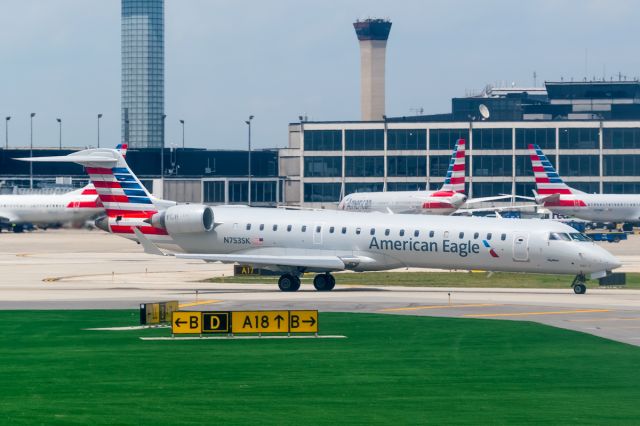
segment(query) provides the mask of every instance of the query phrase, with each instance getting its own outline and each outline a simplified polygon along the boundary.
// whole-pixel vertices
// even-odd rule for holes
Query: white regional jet
[[[439,216],[370,214],[330,211],[289,210],[245,207],[216,207],[194,204],[177,205],[162,209],[156,206],[148,193],[117,151],[108,149],[90,149],[66,156],[23,159],[29,161],[75,162],[85,166],[109,217],[108,226],[112,232],[127,235],[134,234],[148,253],[166,255],[156,245],[178,248],[181,252],[171,254],[179,258],[245,264],[280,271],[279,288],[283,291],[296,291],[300,286],[299,276],[304,272],[317,272],[313,285],[320,291],[333,289],[336,281],[330,272],[347,270],[358,271],[376,271],[404,267],[420,267],[450,269],[480,269],[494,271],[530,272],[577,275],[572,284],[576,293],[585,293],[586,273],[593,278],[601,277],[621,265],[615,257],[569,226],[551,221]]]
[[[465,192],[465,139],[459,139],[454,148],[444,183],[438,191],[395,191],[356,193],[350,194],[343,198],[338,206],[339,210],[358,212],[378,212],[402,214],[415,214],[448,215],[460,209],[464,204],[468,205],[476,203],[492,201],[509,198],[507,195],[472,199],[467,199]]]
[[[588,194],[570,187],[566,185],[538,145],[529,145],[530,155],[537,189],[534,193],[536,202],[555,213],[595,222],[634,223],[640,222],[640,194]]]

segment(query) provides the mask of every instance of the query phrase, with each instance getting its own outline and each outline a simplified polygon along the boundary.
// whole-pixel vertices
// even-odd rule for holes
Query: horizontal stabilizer
[[[76,155],[73,154],[65,156],[33,157],[31,158],[15,158],[15,160],[30,162],[45,162],[68,163],[75,163],[87,166],[109,167],[116,166],[118,162],[117,158],[93,155]]]
[[[139,229],[139,228],[134,226],[132,229],[138,240],[143,248],[145,253],[155,255],[166,256],[168,255],[161,250],[147,238],[144,235]]]

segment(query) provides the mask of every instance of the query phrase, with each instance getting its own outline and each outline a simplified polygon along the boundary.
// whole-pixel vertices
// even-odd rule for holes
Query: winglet
[[[161,250],[148,239],[144,235],[139,229],[139,228],[134,226],[132,229],[143,248],[145,253],[155,255],[166,256],[171,255],[166,253]]]

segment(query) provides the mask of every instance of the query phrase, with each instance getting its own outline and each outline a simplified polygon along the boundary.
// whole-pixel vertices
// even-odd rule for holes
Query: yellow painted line
[[[222,302],[222,300],[206,300],[202,301],[199,301],[182,304],[179,305],[180,308],[196,306],[203,305],[218,303]]]
[[[558,311],[536,312],[529,312],[507,313],[485,314],[466,314],[462,316],[469,317],[499,317],[522,316],[547,315],[577,314],[575,313],[596,313],[611,312],[607,309],[585,309],[583,310],[576,310]]]
[[[380,310],[379,312],[386,312],[407,311],[411,311],[427,309],[438,309],[457,308],[478,307],[501,306],[505,306],[501,304],[460,304],[458,305],[441,305],[419,306],[410,307],[394,308],[389,308]]]

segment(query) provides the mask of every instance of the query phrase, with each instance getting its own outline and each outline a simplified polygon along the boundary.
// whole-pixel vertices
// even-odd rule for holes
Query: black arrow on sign
[[[184,320],[181,321],[179,317],[175,322],[175,325],[178,327],[180,327],[181,324],[185,324],[188,322]]]
[[[316,321],[314,317],[311,317],[310,320],[304,320],[301,322],[305,323],[309,323],[311,327],[312,326],[316,323]]]
[[[275,319],[277,322],[277,327],[280,328],[280,323],[285,319],[281,316],[279,315],[275,317]]]

